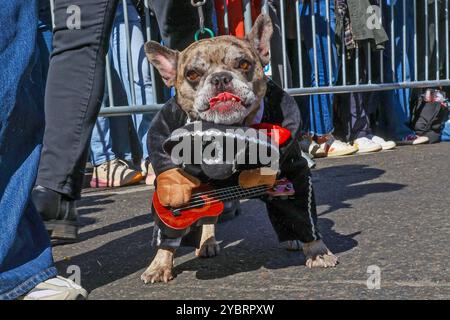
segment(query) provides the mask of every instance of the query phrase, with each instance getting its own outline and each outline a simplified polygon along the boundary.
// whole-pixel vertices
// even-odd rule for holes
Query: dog
[[[149,148],[151,152],[151,161],[157,176],[156,187],[159,197],[166,206],[178,207],[190,200],[192,190],[200,184],[199,180],[183,171],[171,162],[170,156],[164,153],[161,146],[174,130],[193,120],[199,120],[222,125],[237,125],[248,126],[254,122],[261,110],[263,101],[265,118],[278,123],[291,131],[293,138],[289,145],[283,148],[290,165],[281,166],[281,174],[292,180],[296,190],[296,194],[293,200],[268,202],[268,212],[275,230],[281,242],[289,241],[305,254],[307,267],[335,267],[339,261],[324,244],[317,227],[317,216],[309,169],[305,160],[301,157],[297,137],[300,131],[300,111],[294,100],[286,93],[268,80],[264,73],[264,68],[270,61],[270,41],[273,31],[272,22],[267,15],[261,14],[257,19],[250,33],[243,40],[229,35],[197,41],[181,52],[175,51],[151,41],[145,44],[145,51],[148,59],[159,72],[166,85],[176,89],[176,94],[155,117],[149,132]],[[180,244],[181,239],[170,239],[161,234],[161,230],[155,227],[157,251],[153,261],[140,278],[146,283],[167,282],[172,279],[173,259],[176,249]],[[220,249],[215,237],[215,225],[203,225],[200,240],[196,245],[196,256],[205,258],[216,256]],[[239,181],[247,187],[251,187],[248,181],[262,181],[258,178],[259,170],[240,173]],[[304,246],[297,246],[300,240]]]

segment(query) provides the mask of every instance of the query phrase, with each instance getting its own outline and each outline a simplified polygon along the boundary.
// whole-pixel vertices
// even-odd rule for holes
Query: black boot
[[[70,199],[59,193],[41,186],[36,186],[32,192],[32,200],[38,212],[41,216],[53,242],[72,242],[77,240],[78,236],[78,216],[75,201]]]

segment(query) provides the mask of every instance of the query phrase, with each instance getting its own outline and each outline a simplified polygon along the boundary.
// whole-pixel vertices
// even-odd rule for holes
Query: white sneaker
[[[359,150],[356,147],[349,144],[333,138],[327,142],[320,145],[326,150],[328,158],[350,155],[355,153]]]
[[[143,160],[141,164],[141,174],[145,177],[145,181],[146,185],[153,186],[156,178],[156,176],[152,166],[149,160]]]
[[[71,280],[58,276],[57,277],[49,279],[39,284],[27,294],[23,298],[23,300],[83,300],[87,299],[88,295],[87,291],[77,284]]]
[[[377,152],[382,150],[382,146],[380,144],[376,143],[369,139],[365,137],[363,137],[355,140],[353,145],[358,148],[358,152],[359,154],[366,153]]]
[[[429,138],[424,136],[418,136],[414,134],[410,134],[402,139],[403,140],[396,142],[400,145],[417,145],[424,144],[429,142]]]
[[[113,159],[115,160],[108,161],[98,166],[94,167],[94,169],[90,185],[93,188],[116,187],[126,186],[136,184],[140,182],[143,178],[140,172],[131,167],[128,163],[120,159]]]
[[[391,150],[395,148],[396,147],[396,143],[393,141],[387,141],[380,137],[375,135],[367,138],[371,139],[374,143],[381,145],[383,150]]]
[[[300,143],[304,152],[308,152],[313,158],[322,158],[327,156],[325,149],[311,138],[312,137],[306,136],[305,137],[304,136],[300,142]]]

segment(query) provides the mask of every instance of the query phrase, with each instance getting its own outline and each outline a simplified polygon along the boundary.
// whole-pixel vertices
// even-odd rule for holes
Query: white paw
[[[308,243],[303,244],[303,251],[306,257],[306,266],[309,268],[326,268],[335,267],[339,262],[338,257],[333,254],[325,245],[322,240],[319,240]]]
[[[141,280],[146,284],[149,283],[164,282],[166,283],[173,279],[172,271],[173,267],[173,262],[174,250],[157,249],[158,250],[151,264],[150,265],[141,276]]]
[[[307,268],[328,268],[337,266],[338,262],[338,258],[333,254],[330,252],[326,253],[328,254],[318,255],[314,256],[307,259],[306,264]]]
[[[141,276],[141,280],[146,284],[151,283],[164,282],[166,283],[173,279],[172,271],[172,267],[164,266],[158,266],[154,267],[150,266],[146,270]]]

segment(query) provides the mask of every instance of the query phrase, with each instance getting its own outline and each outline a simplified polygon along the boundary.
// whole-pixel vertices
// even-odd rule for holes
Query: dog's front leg
[[[338,258],[330,251],[322,240],[313,241],[308,243],[303,243],[303,251],[306,257],[306,266],[309,268],[315,268],[320,267],[324,268],[335,267],[338,263]]]
[[[199,249],[196,249],[196,256],[203,258],[209,258],[214,257],[219,254],[220,248],[215,238],[215,227],[214,223],[209,225],[202,225],[202,234]]]
[[[168,282],[173,279],[172,271],[173,267],[173,260],[175,249],[168,249],[158,248],[157,252],[153,260],[150,265],[146,270],[141,276],[142,281],[146,284],[148,283],[163,282]]]

